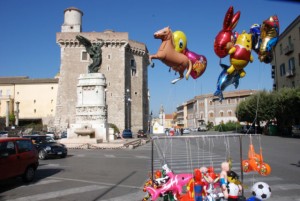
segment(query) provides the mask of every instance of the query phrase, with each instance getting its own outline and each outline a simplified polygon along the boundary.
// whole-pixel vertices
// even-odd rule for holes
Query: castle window
[[[131,70],[131,74],[132,76],[136,76],[136,64],[134,59],[131,59],[130,62]]]
[[[35,100],[32,102],[36,103],[36,100]]]
[[[135,96],[136,95],[139,93],[135,92]]]
[[[131,74],[132,76],[136,76],[136,69],[131,69]]]
[[[88,61],[88,53],[86,51],[82,51],[81,54],[81,61]]]
[[[107,59],[111,59],[111,55],[109,53],[107,56]]]
[[[51,87],[51,90],[55,89],[53,88],[55,87]]]
[[[34,113],[36,113],[36,109],[34,109]]]
[[[110,66],[107,66],[107,71],[110,71]]]

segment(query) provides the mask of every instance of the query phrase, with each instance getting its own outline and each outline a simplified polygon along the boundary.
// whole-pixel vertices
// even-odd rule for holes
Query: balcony
[[[284,54],[287,55],[288,55],[294,51],[294,45],[292,44],[288,44],[283,50]]]
[[[289,78],[296,76],[295,75],[295,71],[293,70],[288,70],[286,73],[286,77]]]

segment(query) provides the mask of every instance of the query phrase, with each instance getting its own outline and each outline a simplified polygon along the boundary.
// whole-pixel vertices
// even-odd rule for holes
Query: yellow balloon
[[[187,39],[185,34],[183,33],[185,32],[180,31],[176,31],[174,32],[173,33],[173,37],[175,49],[177,52],[181,53],[186,49],[187,43]]]

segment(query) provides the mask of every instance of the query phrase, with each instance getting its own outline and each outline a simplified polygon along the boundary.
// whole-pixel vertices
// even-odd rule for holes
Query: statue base
[[[87,143],[93,143],[107,142],[109,141],[107,121],[107,109],[105,95],[106,80],[104,75],[100,73],[91,73],[87,74],[81,74],[78,79],[77,90],[76,120],[76,124],[71,124],[67,131],[67,140],[76,142]]]

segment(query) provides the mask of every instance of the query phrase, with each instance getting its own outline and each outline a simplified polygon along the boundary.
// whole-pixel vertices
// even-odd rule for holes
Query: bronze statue
[[[102,62],[102,52],[101,47],[103,46],[104,42],[104,41],[99,39],[100,41],[93,45],[88,39],[80,35],[77,35],[76,38],[79,42],[81,44],[84,46],[85,46],[87,52],[90,56],[90,57],[93,61],[88,67],[88,72],[91,73],[97,73],[99,69]]]

